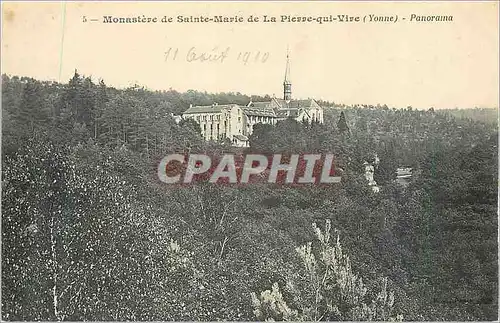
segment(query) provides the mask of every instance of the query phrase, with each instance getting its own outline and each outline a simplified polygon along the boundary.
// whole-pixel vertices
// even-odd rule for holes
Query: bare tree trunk
[[[219,260],[221,260],[222,259],[225,246],[228,240],[228,238],[229,237],[225,236],[223,242],[221,244],[221,248],[219,256]]]

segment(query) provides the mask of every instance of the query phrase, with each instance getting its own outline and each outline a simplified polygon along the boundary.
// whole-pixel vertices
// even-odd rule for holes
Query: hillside
[[[498,296],[497,241],[498,135],[496,122],[491,122],[492,111],[477,109],[444,112],[361,106],[335,106],[325,109],[325,124],[302,124],[289,119],[272,126],[255,127],[247,152],[334,153],[337,166],[343,169],[341,185],[299,187],[261,183],[243,186],[219,185],[202,182],[184,186],[169,186],[158,182],[156,168],[160,159],[170,153],[233,151],[222,143],[203,141],[195,124],[187,122],[177,124],[172,118],[192,105],[238,103],[270,99],[238,93],[211,94],[194,91],[150,91],[138,86],[120,90],[77,74],[66,84],[38,81],[30,78],[2,75],[2,320],[115,320],[188,320],[192,321],[321,320],[497,320]],[[377,155],[381,160],[374,173],[381,192],[373,194],[364,177],[363,163]],[[408,187],[399,186],[395,179],[398,166],[413,167],[413,177]],[[349,131],[339,122],[342,111]]]

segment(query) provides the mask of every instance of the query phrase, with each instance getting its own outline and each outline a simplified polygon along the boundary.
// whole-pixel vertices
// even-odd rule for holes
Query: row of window
[[[221,120],[220,115],[211,115],[207,116],[199,116],[191,117],[200,124],[203,122],[210,121],[219,121]],[[241,117],[238,117],[238,122],[240,122],[242,121]],[[223,121],[226,122],[226,121],[227,120]]]
[[[213,138],[224,138],[228,132],[228,128],[224,126],[224,133],[220,133],[220,129],[219,124],[216,124],[215,130],[212,123],[211,125],[210,123],[210,130],[207,134],[207,126],[208,125],[204,124],[202,129],[202,135],[208,139],[213,140]],[[238,128],[238,133],[242,135],[242,130]]]
[[[276,119],[270,117],[260,116],[250,116],[248,120],[250,124],[247,124],[247,128],[252,124],[259,123],[259,122],[263,123],[274,124],[276,120]],[[312,116],[312,120],[315,121],[321,121],[320,119],[320,115],[317,115],[313,114]],[[205,123],[199,123],[203,125],[203,130],[206,131],[207,124]],[[224,120],[224,127],[227,128],[227,122],[228,121]],[[200,118],[200,116],[194,118],[195,120],[199,122]],[[238,117],[238,122],[241,122],[241,117]],[[214,124],[210,124],[210,128],[212,129],[213,125]],[[219,125],[220,124],[216,123],[218,129]],[[219,118],[215,119],[219,121]],[[206,117],[208,116],[203,116]],[[304,119],[305,121],[305,116]]]
[[[211,115],[195,116],[194,119],[199,123],[201,123],[203,121],[208,121],[219,120],[221,119],[221,115],[219,114],[215,115]],[[224,117],[226,116],[225,114]]]
[[[207,130],[207,124],[203,124],[203,132],[205,133]],[[213,130],[213,124],[210,124],[210,132],[213,132],[214,128]],[[217,124],[216,125],[216,129],[218,133],[220,128],[219,126],[221,125]],[[225,121],[224,126],[225,130],[226,128],[226,133],[227,131],[227,125]]]
[[[260,122],[269,123],[273,122],[274,118],[269,117],[265,116],[249,116],[248,118],[249,122],[256,123]]]
[[[195,116],[194,118],[195,120],[200,123],[203,121],[214,121],[221,120],[221,114],[216,114],[214,115],[210,115]],[[271,122],[275,118],[264,116],[248,116],[248,120],[251,122]],[[317,119],[321,118],[319,112],[317,118],[314,112],[312,115],[313,119]],[[226,119],[227,114],[224,113],[222,116]],[[238,122],[241,122],[241,116],[238,117]],[[237,114],[241,115],[241,111],[239,109]]]

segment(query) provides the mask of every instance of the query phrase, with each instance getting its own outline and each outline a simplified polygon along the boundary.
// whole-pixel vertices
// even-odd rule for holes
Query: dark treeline
[[[270,98],[230,93],[209,94],[200,92],[150,91],[138,86],[119,90],[77,74],[65,85],[31,79],[2,76],[2,318],[6,320],[279,320],[497,320],[497,128],[486,115],[496,115],[494,110],[474,109],[449,112],[362,106],[325,107],[325,124],[303,124],[287,119],[274,126],[258,124],[251,138],[249,151],[306,153],[325,152],[336,154],[336,166],[342,170],[341,185],[292,187],[258,183],[237,187],[199,183],[181,188],[160,184],[156,177],[157,161],[168,153],[233,151],[223,142],[204,142],[195,122],[176,123],[170,114],[180,114],[191,105],[236,103],[241,105]],[[363,162],[373,160],[376,154],[381,160],[375,169],[375,179],[382,190],[374,194],[365,179]],[[411,184],[405,188],[396,183],[396,167],[413,167]]]

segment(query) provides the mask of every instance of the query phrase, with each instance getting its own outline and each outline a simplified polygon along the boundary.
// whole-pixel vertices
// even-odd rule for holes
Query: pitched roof
[[[250,101],[248,108],[249,107],[262,108],[266,108],[271,107],[271,101],[257,102]]]
[[[314,105],[313,100],[309,99],[307,100],[294,100],[290,101],[289,106],[291,108],[300,108],[298,107],[305,108],[309,108],[313,106]]]
[[[192,106],[186,110],[183,114],[203,113],[221,113],[222,109],[229,108],[231,108],[231,105],[211,105],[207,106]]]
[[[274,97],[272,101],[258,102],[250,102],[248,106],[241,106],[245,114],[251,116],[285,117],[289,116],[294,117],[298,116],[302,108],[306,109],[313,107],[317,104],[313,99],[299,100],[292,100],[288,101]],[[216,113],[221,113],[223,109],[230,109],[234,106],[238,106],[235,104],[228,104],[224,105],[193,106],[192,106],[185,111],[182,115],[189,114]],[[273,101],[278,105],[278,109],[273,108]]]
[[[309,108],[314,107],[315,103],[313,99],[298,100],[291,100],[287,102],[287,101],[283,99],[273,98],[278,104],[281,108],[281,109],[302,108]]]
[[[246,115],[253,116],[269,116],[273,117],[276,116],[276,115],[273,109],[266,107],[257,107],[251,106],[253,107],[243,107],[243,111],[244,111]]]
[[[281,117],[298,117],[301,111],[301,109],[295,108],[289,108],[287,109],[280,109],[278,112],[278,116]]]
[[[247,107],[242,107],[246,115],[253,116],[267,116],[283,118],[290,117],[298,117],[303,108],[306,114],[308,114],[307,110],[313,107],[318,106],[316,102],[312,99],[298,100],[292,100],[288,101],[279,98],[273,97],[272,101],[260,102],[250,102]]]

